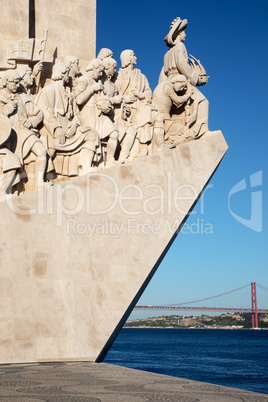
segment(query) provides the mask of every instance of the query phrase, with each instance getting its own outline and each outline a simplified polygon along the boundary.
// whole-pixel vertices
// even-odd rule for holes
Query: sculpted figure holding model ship
[[[164,57],[164,65],[160,75],[159,82],[171,80],[178,74],[184,75],[188,81],[188,85],[191,92],[192,92],[190,104],[187,105],[191,107],[187,114],[195,115],[188,127],[194,132],[194,138],[196,139],[200,137],[208,131],[208,102],[204,95],[198,90],[197,86],[201,86],[206,84],[209,78],[206,74],[206,72],[199,60],[192,56],[189,57],[184,43],[186,36],[185,30],[188,24],[187,19],[181,20],[178,16],[171,24],[169,32],[164,40],[169,48]],[[182,116],[181,111],[175,111],[172,114],[172,119],[180,121]],[[188,123],[184,121],[185,127]]]

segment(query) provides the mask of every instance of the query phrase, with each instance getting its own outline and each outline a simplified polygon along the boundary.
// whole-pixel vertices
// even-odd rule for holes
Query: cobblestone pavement
[[[97,402],[101,401],[108,402],[134,401],[136,402],[157,401],[195,402],[201,401],[212,402],[235,402],[239,401],[248,402],[268,402],[268,395],[215,385],[136,370],[103,363],[79,362],[63,363],[41,363],[0,365],[0,401],[15,402],[51,401],[78,402],[82,401]]]

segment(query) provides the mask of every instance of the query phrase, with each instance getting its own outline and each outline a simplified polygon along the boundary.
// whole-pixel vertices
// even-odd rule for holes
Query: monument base
[[[1,203],[0,211],[2,227],[0,238],[0,363],[11,363],[55,361],[102,361],[109,348],[144,290],[220,162],[227,149],[227,145],[221,132],[217,131],[203,136],[199,140],[186,143],[176,148],[138,159],[132,162],[77,178],[18,197],[12,197]]]

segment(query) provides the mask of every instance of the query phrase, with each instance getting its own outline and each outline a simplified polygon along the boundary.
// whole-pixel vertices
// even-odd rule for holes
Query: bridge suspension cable
[[[161,306],[154,306],[150,305],[146,306],[136,306],[135,310],[153,310],[186,311],[204,311],[231,312],[252,313],[252,328],[258,328],[258,313],[268,313],[268,288],[255,282],[251,282],[251,283],[230,291],[225,292],[221,294],[188,302],[172,304]],[[258,300],[257,297],[257,288],[258,290]]]

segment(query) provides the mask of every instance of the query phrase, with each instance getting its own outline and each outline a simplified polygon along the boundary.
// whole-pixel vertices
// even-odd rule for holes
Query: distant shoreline
[[[188,329],[198,330],[202,329],[208,330],[212,329],[213,330],[221,329],[228,330],[252,330],[256,331],[261,330],[268,330],[268,328],[241,328],[221,327],[216,327],[218,328],[212,327],[159,327],[161,326],[157,327],[153,326],[152,327],[148,326],[123,326],[124,329],[177,329],[181,330]]]
[[[252,313],[228,313],[215,316],[206,315],[202,314],[201,316],[169,315],[164,315],[138,319],[134,320],[128,320],[125,324],[124,328],[157,328],[196,329],[252,329],[257,330],[264,329],[268,329],[268,313],[263,313],[258,315],[258,328],[252,328]]]

